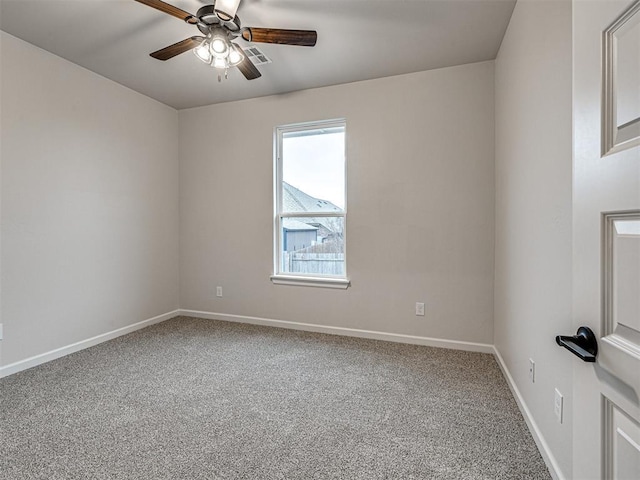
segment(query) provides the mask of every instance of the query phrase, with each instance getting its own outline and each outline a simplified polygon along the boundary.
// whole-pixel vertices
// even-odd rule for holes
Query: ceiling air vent
[[[257,66],[265,64],[272,63],[271,59],[270,59],[257,47],[253,45],[247,47],[243,47],[243,51],[249,58],[253,63],[253,64]]]

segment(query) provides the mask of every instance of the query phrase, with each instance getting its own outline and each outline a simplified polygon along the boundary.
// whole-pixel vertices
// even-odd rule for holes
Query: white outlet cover
[[[554,406],[554,412],[558,421],[558,423],[563,423],[563,397],[562,395],[556,387],[555,391]]]
[[[535,383],[535,364],[534,360],[530,358],[529,361],[529,377],[532,383]]]
[[[415,308],[415,312],[416,316],[424,316],[425,314],[425,304],[420,302],[416,302]]]

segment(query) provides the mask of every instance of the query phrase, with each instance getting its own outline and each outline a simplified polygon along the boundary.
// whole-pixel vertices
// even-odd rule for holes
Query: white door
[[[596,334],[599,349],[596,363],[587,363],[573,356],[573,478],[578,479],[602,478],[640,480],[640,4],[640,0],[574,0],[574,155],[573,312],[575,329],[582,325],[590,327]]]

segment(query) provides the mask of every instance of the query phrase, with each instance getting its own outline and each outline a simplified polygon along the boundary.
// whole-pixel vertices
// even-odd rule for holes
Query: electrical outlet
[[[415,315],[418,316],[424,316],[425,314],[425,304],[420,302],[416,302],[415,307]]]
[[[0,323],[0,340],[4,339],[3,338],[3,325],[4,324]]]
[[[217,286],[216,289],[216,296],[218,297],[222,297],[223,295],[222,291],[222,287],[221,286]]]
[[[555,391],[554,406],[554,412],[557,419],[558,423],[562,424],[563,422],[563,397],[559,390],[556,387]]]
[[[528,374],[530,379],[532,383],[535,383],[535,364],[534,360],[530,358],[529,361],[529,372]]]

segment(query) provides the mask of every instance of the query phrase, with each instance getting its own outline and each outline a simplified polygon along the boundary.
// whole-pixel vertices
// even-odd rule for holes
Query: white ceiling
[[[236,68],[230,71],[228,80],[218,83],[216,70],[200,62],[189,51],[165,62],[150,58],[149,53],[191,36],[200,34],[196,27],[133,0],[0,0],[0,29],[159,101],[179,109],[401,74],[494,59],[507,26],[516,0],[243,0],[237,13],[244,26],[318,30],[318,42],[314,48],[265,44],[258,45],[273,62],[259,67],[263,77],[248,82]],[[205,0],[168,0],[172,4],[194,14],[202,5],[212,3]]]

